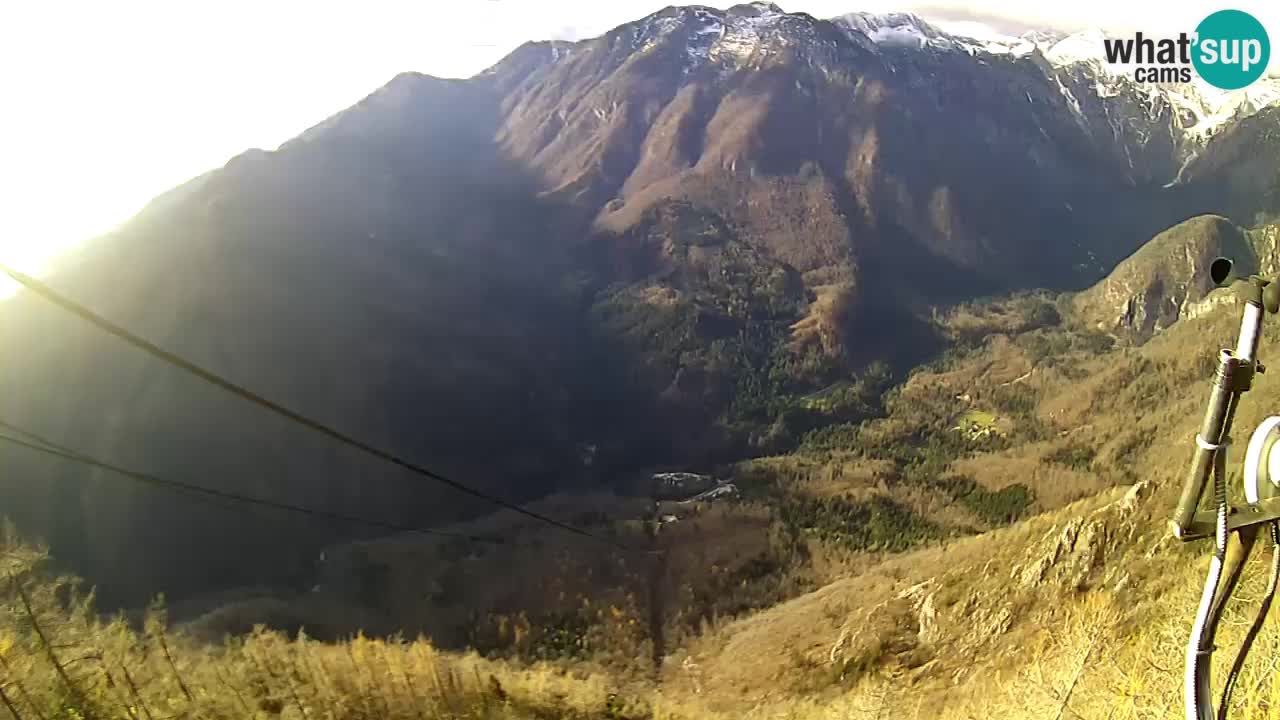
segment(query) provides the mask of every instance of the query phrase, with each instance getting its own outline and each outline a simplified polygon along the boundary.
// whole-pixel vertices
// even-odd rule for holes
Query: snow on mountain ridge
[[[984,52],[994,55],[1007,55],[1018,57],[1028,55],[1037,49],[1037,44],[1026,39],[1003,36],[989,36],[984,38],[957,37],[956,42],[959,48],[972,55],[980,52]]]
[[[1100,30],[1095,28],[1074,33],[1048,45],[1047,49],[1041,44],[1045,58],[1055,65],[1068,65],[1081,62],[1099,65],[1103,69],[1111,67],[1105,60],[1105,34]]]
[[[721,66],[722,71],[742,67],[777,54],[784,47],[803,47],[814,39],[814,26],[820,22],[805,14],[787,13],[773,3],[755,2],[733,6],[725,10],[699,5],[666,8],[624,27],[631,33],[632,46],[640,53],[650,53],[673,37],[684,44],[684,63],[681,72],[686,75],[699,65],[709,62]]]
[[[905,12],[875,13],[865,12],[855,12],[833,18],[832,22],[849,32],[868,39],[874,46],[921,48],[930,47],[952,51],[960,49],[957,38],[934,25],[917,14]]]
[[[787,15],[778,6],[771,3],[756,2],[749,5],[737,5],[725,12],[723,28],[717,40],[713,42],[706,55],[712,61],[732,61],[740,64],[756,53],[768,54],[764,34],[770,32],[775,24]],[[780,37],[775,39],[782,41]]]
[[[890,43],[885,39],[899,39],[900,35],[885,36],[885,28],[892,28],[916,40],[915,46],[960,50],[971,54],[982,53],[1022,57],[1038,51],[1051,66],[1060,70],[1083,65],[1096,77],[1094,89],[1100,99],[1113,98],[1125,92],[1142,94],[1149,112],[1157,112],[1155,98],[1162,96],[1181,117],[1192,122],[1180,123],[1178,129],[1197,142],[1203,142],[1229,122],[1280,102],[1280,77],[1265,77],[1244,89],[1224,92],[1197,78],[1190,84],[1144,84],[1131,81],[1131,66],[1107,63],[1105,44],[1107,36],[1101,29],[1092,28],[1068,34],[1052,31],[1029,31],[1017,37],[1001,34],[977,23],[962,23],[955,33],[942,30],[913,14],[895,13],[879,16],[868,13],[855,13],[838,18],[880,44],[908,45],[907,41]],[[1080,101],[1059,79],[1056,84],[1073,112],[1080,113]],[[961,27],[972,32],[968,36],[959,31]]]
[[[935,38],[945,36],[942,32],[919,16],[913,13],[895,12],[879,14],[866,12],[855,12],[834,18],[833,21],[850,27],[870,37],[885,31],[897,31],[925,38]]]
[[[1203,139],[1215,133],[1228,122],[1253,114],[1266,107],[1280,103],[1280,78],[1263,78],[1243,89],[1226,91],[1209,85],[1197,77],[1192,83],[1175,85],[1162,89],[1176,104],[1189,110],[1197,117],[1197,122],[1185,130]]]
[[[1018,36],[1021,39],[1034,43],[1038,46],[1043,46],[1048,47],[1068,37],[1070,34],[1055,30],[1030,30]]]
[[[1106,33],[1096,27],[1073,33],[1033,30],[1017,36],[1002,34],[979,22],[933,22],[910,12],[854,12],[831,19],[847,40],[872,53],[922,52],[1001,56],[1017,61],[1034,56],[1073,114],[1084,123],[1086,113],[1104,113],[1107,124],[1173,124],[1172,132],[1191,148],[1201,145],[1226,124],[1280,101],[1280,78],[1265,78],[1246,90],[1223,92],[1198,81],[1187,84],[1150,84],[1133,82],[1131,66],[1107,63],[1105,56]],[[666,44],[682,55],[682,76],[709,62],[726,73],[761,63],[783,52],[798,51],[812,62],[819,43],[818,27],[824,22],[804,13],[787,13],[774,3],[754,2],[721,10],[705,6],[669,7],[624,27],[638,53],[649,53]],[[553,62],[568,52],[553,52]],[[1147,130],[1138,130],[1137,136],[1148,137]]]

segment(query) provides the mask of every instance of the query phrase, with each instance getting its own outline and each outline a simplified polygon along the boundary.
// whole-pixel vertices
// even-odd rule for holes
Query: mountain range
[[[49,281],[69,295],[158,344],[309,415],[514,500],[617,483],[627,474],[660,467],[713,469],[720,463],[791,449],[806,431],[878,415],[881,392],[908,369],[939,354],[949,342],[928,319],[936,309],[983,296],[1033,289],[1073,291],[1092,286],[1162,229],[1210,211],[1237,225],[1255,225],[1279,212],[1280,81],[1270,78],[1235,94],[1188,85],[1145,87],[1103,63],[1092,34],[973,39],[948,34],[912,14],[858,14],[825,20],[754,2],[727,9],[673,6],[585,41],[528,42],[482,74],[461,81],[406,73],[273,151],[252,150],[156,199],[129,223],[60,260]],[[483,508],[290,427],[129,349],[22,294],[0,306],[0,339],[16,352],[0,358],[0,407],[36,431],[125,465],[240,492],[403,523],[428,524],[469,518]],[[4,449],[0,459],[5,478],[47,478],[0,485],[7,513],[50,540],[56,554],[103,583],[104,599],[134,604],[159,589],[180,595],[266,580],[353,530],[199,504]],[[804,398],[834,390],[837,400],[816,408]]]

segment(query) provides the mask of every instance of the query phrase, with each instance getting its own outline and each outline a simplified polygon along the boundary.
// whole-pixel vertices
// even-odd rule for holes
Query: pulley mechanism
[[[1280,437],[1280,416],[1273,416],[1266,419],[1253,433],[1246,452],[1243,478],[1244,482],[1245,497],[1250,505],[1257,505],[1264,501],[1268,501],[1280,496],[1280,452],[1276,452],[1276,444]]]

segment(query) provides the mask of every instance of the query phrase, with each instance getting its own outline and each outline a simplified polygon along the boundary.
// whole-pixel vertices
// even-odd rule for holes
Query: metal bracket
[[[1230,385],[1229,389],[1238,393],[1243,393],[1252,389],[1252,383],[1256,372],[1262,372],[1254,361],[1248,361],[1246,362],[1241,362],[1234,367],[1229,379]]]
[[[1280,497],[1264,499],[1256,505],[1230,506],[1228,512],[1228,531],[1232,532],[1244,528],[1280,520]],[[1210,511],[1197,512],[1185,529],[1174,526],[1174,536],[1181,541],[1190,541],[1214,536],[1216,528],[1216,514]]]

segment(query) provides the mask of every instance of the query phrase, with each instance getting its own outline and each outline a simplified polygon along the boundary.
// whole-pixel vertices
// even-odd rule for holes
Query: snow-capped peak
[[[1071,34],[1051,45],[1044,53],[1046,58],[1053,64],[1063,66],[1081,62],[1102,65],[1106,65],[1104,41],[1106,37],[1100,29],[1088,29]]]
[[[896,12],[879,14],[863,12],[849,14],[835,18],[834,22],[864,35],[877,45],[894,46],[921,47],[926,45],[951,46],[951,39],[943,32],[917,15],[910,13]]]
[[[1033,43],[1038,47],[1047,48],[1067,38],[1069,34],[1054,30],[1030,30],[1021,34],[1019,38]]]
[[[736,16],[782,15],[786,13],[779,6],[771,2],[763,2],[758,1],[732,6],[725,13],[731,16]]]
[[[680,47],[683,51],[682,73],[687,74],[709,62],[719,66],[723,69],[736,68],[774,56],[784,47],[805,43],[812,31],[806,34],[805,27],[813,25],[812,17],[788,14],[776,5],[768,2],[754,2],[738,5],[722,10],[700,5],[668,7],[628,26],[634,48],[641,53],[655,52],[661,47]]]
[[[1223,92],[1199,82],[1152,85],[1133,81],[1132,67],[1106,62],[1105,33],[1097,28],[1071,33],[1035,30],[1016,36],[1002,34],[984,23],[964,21],[931,22],[911,12],[877,13],[855,12],[831,20],[844,30],[846,38],[870,53],[882,51],[889,56],[917,51],[962,54],[987,62],[982,56],[1004,56],[1015,60],[1034,55],[1043,59],[1048,81],[1056,86],[1081,123],[1089,113],[1129,113],[1128,106],[1141,107],[1154,123],[1167,108],[1176,114],[1176,133],[1199,144],[1230,122],[1280,101],[1280,78],[1267,78],[1243,91]],[[686,75],[710,65],[725,73],[753,66],[798,48],[803,54],[827,41],[819,39],[813,17],[803,14],[788,14],[772,2],[752,2],[721,10],[705,6],[669,7],[628,26],[634,48],[641,53],[677,50],[682,53],[681,71]],[[553,59],[562,53],[553,47]],[[1111,108],[1099,110],[1099,102]]]
[[[1157,90],[1164,94],[1171,104],[1192,121],[1183,126],[1188,134],[1205,140],[1231,121],[1253,114],[1266,107],[1280,103],[1280,78],[1263,78],[1246,88],[1235,90],[1223,90],[1212,86],[1197,77],[1190,83],[1162,86]]]

